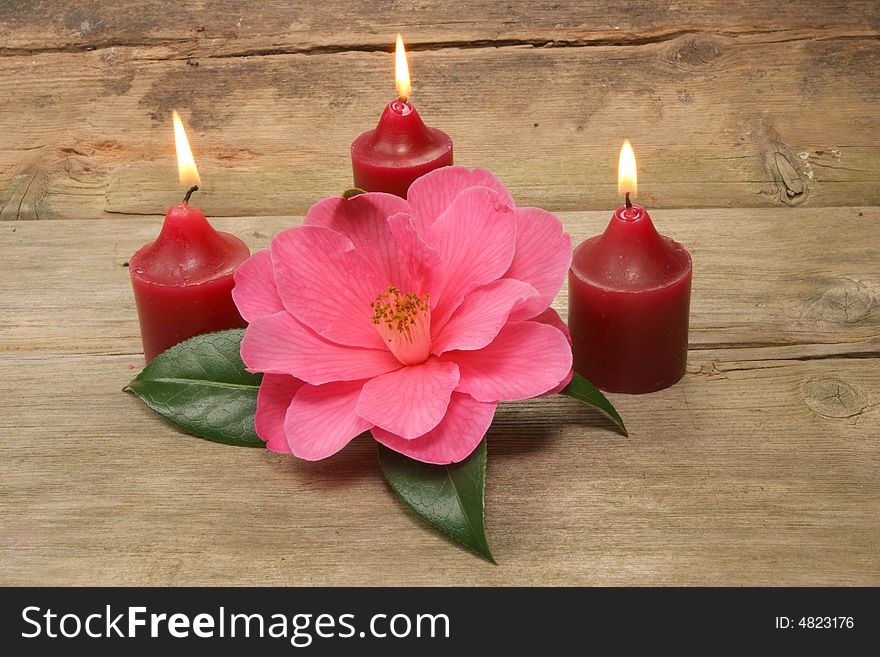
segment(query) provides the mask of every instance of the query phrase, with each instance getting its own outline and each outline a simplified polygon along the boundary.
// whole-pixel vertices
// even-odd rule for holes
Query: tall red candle
[[[171,207],[166,216],[158,238],[139,249],[128,262],[139,318],[145,358],[147,362],[168,348],[194,335],[246,325],[231,297],[234,270],[250,255],[247,246],[233,235],[216,231],[209,223],[201,211],[189,205],[190,195],[199,188],[193,185],[187,193],[182,203]],[[182,125],[175,111],[175,133],[181,181],[197,182],[198,175]]]
[[[396,52],[396,80],[399,99],[391,102],[385,109],[376,128],[360,135],[352,144],[351,152],[354,186],[369,191],[381,191],[405,197],[409,187],[415,179],[436,168],[453,164],[453,146],[451,138],[444,132],[426,125],[408,99],[411,91],[408,67],[401,37],[398,34]]]
[[[574,369],[601,389],[614,392],[637,393],[651,392],[670,386],[681,378],[686,368],[692,267],[691,256],[682,245],[658,233],[645,209],[629,202],[630,193],[636,190],[635,157],[626,163],[632,152],[627,141],[621,154],[620,186],[627,196],[627,204],[617,209],[604,233],[583,242],[575,250],[569,276],[569,327],[573,343]]]

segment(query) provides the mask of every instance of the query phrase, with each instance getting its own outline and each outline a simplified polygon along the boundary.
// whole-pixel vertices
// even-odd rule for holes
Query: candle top
[[[444,131],[426,126],[411,103],[395,100],[387,105],[375,129],[362,134],[352,143],[352,155],[369,161],[372,165],[391,168],[411,166],[434,160],[452,149],[452,140]]]
[[[684,277],[691,268],[691,256],[684,247],[670,238],[659,234],[646,210],[637,204],[629,208],[622,206],[618,208],[604,232],[583,242],[576,248],[572,263],[572,271],[579,278],[593,285],[613,291],[632,292],[646,291],[668,286]]]
[[[213,228],[199,209],[183,204],[179,204],[171,207],[165,218],[162,229],[157,239],[141,248],[131,259],[129,265],[133,276],[158,285],[197,285],[232,273],[249,255],[248,247],[238,238],[228,233],[219,232]]]

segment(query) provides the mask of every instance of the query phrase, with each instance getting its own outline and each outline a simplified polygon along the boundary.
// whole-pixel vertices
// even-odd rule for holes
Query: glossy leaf
[[[188,433],[213,441],[236,446],[263,447],[265,443],[255,434],[254,423],[257,396],[261,375],[247,372],[239,354],[243,328],[200,335],[187,340],[167,350],[152,360],[126,388],[169,422]]]
[[[579,374],[575,372],[571,381],[560,393],[582,402],[599,410],[606,414],[619,428],[624,436],[628,436],[623,420],[611,403],[600,390]]]
[[[448,465],[430,465],[411,459],[380,444],[378,448],[380,465],[384,476],[395,492],[416,514],[433,526],[459,541],[479,555],[494,563],[485,533],[484,520],[484,494],[487,457],[485,438],[469,457],[460,463]]]

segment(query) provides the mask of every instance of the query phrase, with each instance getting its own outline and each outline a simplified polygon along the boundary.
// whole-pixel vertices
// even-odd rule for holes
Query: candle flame
[[[406,53],[401,35],[399,33],[396,40],[395,61],[395,78],[398,97],[404,102],[410,97],[412,89]]]
[[[623,196],[628,192],[634,197],[637,193],[637,167],[636,160],[633,149],[629,141],[625,140],[620,152],[618,167],[618,190],[619,196]]]
[[[178,164],[179,182],[184,185],[197,185],[201,183],[200,178],[186,134],[181,120],[176,110],[173,110],[172,115],[174,129],[175,143]]]

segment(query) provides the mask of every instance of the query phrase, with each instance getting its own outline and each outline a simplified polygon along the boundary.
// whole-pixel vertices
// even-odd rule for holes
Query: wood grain
[[[486,2],[468,19],[453,19],[459,8],[416,7],[403,24],[413,27],[414,102],[426,119],[454,136],[458,162],[488,167],[505,179],[521,202],[557,210],[604,209],[614,203],[616,154],[625,136],[634,141],[640,161],[643,200],[652,207],[756,207],[877,205],[880,201],[880,116],[874,107],[880,95],[880,10],[875,2],[855,3],[843,11],[822,3],[748,3],[750,12],[730,10],[725,3],[711,3],[685,20],[680,11],[598,6],[553,8],[514,3],[510,11]],[[27,21],[10,5],[5,6],[6,54],[0,62],[0,219],[78,219],[160,213],[181,194],[175,179],[169,113],[176,106],[185,116],[205,181],[201,204],[213,216],[301,214],[318,198],[340,192],[350,184],[349,144],[358,133],[373,126],[393,90],[383,14],[354,20],[351,29],[321,29],[320,21],[339,23],[340,2],[327,14],[267,5],[233,12],[228,4],[206,4],[170,16],[157,1],[135,10],[121,3],[87,3],[78,11],[47,2],[31,8],[45,16],[50,30],[18,27]]]
[[[880,584],[880,442],[880,326],[876,256],[879,209],[795,209],[781,215],[771,210],[687,210],[654,212],[657,225],[689,245],[695,261],[692,345],[688,371],[681,383],[660,393],[640,396],[612,395],[633,436],[623,440],[602,417],[561,396],[504,406],[489,434],[488,529],[499,568],[480,561],[421,525],[383,484],[370,441],[360,440],[329,461],[312,464],[258,450],[229,448],[179,434],[121,390],[142,365],[125,258],[157,230],[159,218],[5,223],[0,244],[0,380],[7,382],[0,398],[0,583],[11,584]],[[258,217],[216,220],[258,248],[296,218]],[[609,213],[581,212],[562,217],[576,240],[601,228]]]

